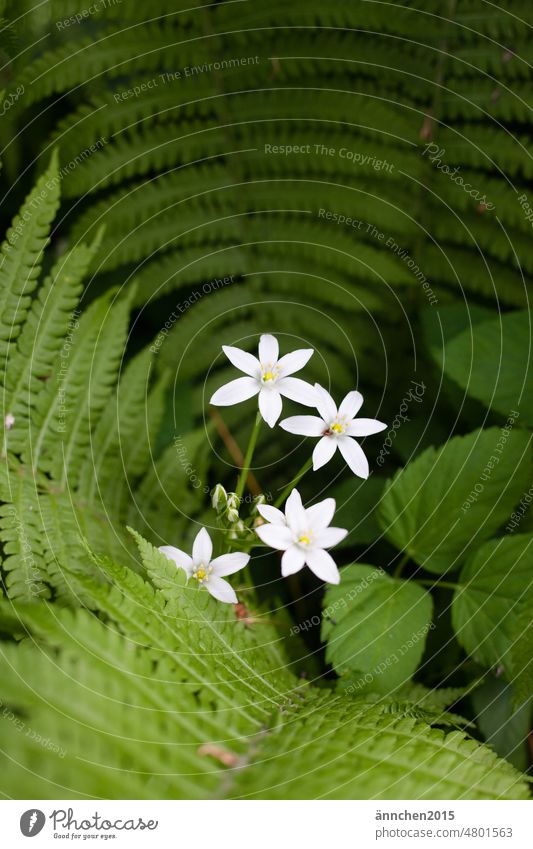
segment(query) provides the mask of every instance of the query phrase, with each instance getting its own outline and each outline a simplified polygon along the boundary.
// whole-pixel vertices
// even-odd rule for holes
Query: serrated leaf
[[[518,617],[533,589],[533,534],[508,537],[489,541],[469,558],[462,569],[459,579],[459,586],[454,595],[452,605],[452,622],[459,641],[467,651],[481,664],[490,667],[511,662],[509,654],[515,638]]]
[[[403,685],[410,679],[422,657],[426,635],[431,623],[432,603],[430,594],[412,582],[392,578],[371,565],[356,564],[343,568],[341,584],[328,589],[325,596],[322,636],[327,642],[326,657],[340,675],[350,672],[352,692],[360,692],[365,688],[386,692]],[[356,673],[361,673],[360,686],[356,687],[357,677]]]
[[[59,204],[60,192],[60,181],[58,173],[58,159],[57,150],[53,151],[48,169],[39,177],[35,186],[26,198],[19,212],[15,217],[0,248],[0,353],[5,356],[19,334],[31,303],[31,296],[37,284],[44,252],[49,240],[50,227]],[[7,356],[2,367],[6,368]]]
[[[229,797],[234,798],[261,799],[465,799],[528,799],[529,790],[522,774],[496,756],[492,750],[471,740],[461,731],[443,732],[414,717],[383,713],[380,705],[372,706],[363,701],[310,692],[300,708],[290,714],[286,723],[260,741],[250,765],[236,773]]]
[[[440,574],[457,568],[469,552],[494,533],[506,519],[528,484],[530,475],[530,434],[519,430],[491,428],[451,439],[437,449],[430,448],[397,474],[389,483],[379,509],[379,521],[388,538],[427,570]]]
[[[133,529],[128,528],[138,546],[142,561],[147,573],[154,584],[161,592],[163,597],[168,600],[174,599],[183,592],[187,584],[187,573],[146,540]]]
[[[461,333],[446,345],[443,360],[446,373],[458,383],[468,394],[504,416],[517,412],[519,418],[529,425],[533,425],[533,370],[530,349],[532,326],[532,315],[528,310],[503,315],[481,323]]]

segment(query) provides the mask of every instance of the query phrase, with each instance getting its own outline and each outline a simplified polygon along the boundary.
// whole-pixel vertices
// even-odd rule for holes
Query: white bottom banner
[[[340,801],[127,801],[36,801],[0,801],[2,847],[28,846],[29,839],[35,838],[35,848],[69,843],[127,847],[194,846],[200,849],[214,844],[219,849],[246,847],[266,849],[300,846],[310,849],[342,845],[344,849],[365,849],[370,846],[387,847],[493,847],[512,847],[516,849],[532,849],[533,840],[530,803],[517,801],[404,802]]]

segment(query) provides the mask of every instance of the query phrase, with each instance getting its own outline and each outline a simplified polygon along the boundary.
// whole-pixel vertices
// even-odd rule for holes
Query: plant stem
[[[246,453],[238,480],[236,491],[236,495],[240,498],[242,497],[249,471],[250,466],[257,440],[261,424],[262,418],[259,410],[256,415],[256,419],[249,441]]]
[[[397,566],[393,573],[394,578],[400,577],[402,573],[405,566],[410,559],[410,555],[405,551]]]
[[[237,443],[224,421],[222,417],[216,408],[209,408],[209,414],[213,421],[216,428],[230,455],[237,465],[242,468],[244,464],[244,456]],[[254,475],[249,471],[247,479],[248,486],[253,495],[258,495],[262,494],[262,489]]]
[[[312,457],[310,457],[301,468],[293,479],[289,482],[273,505],[278,508],[284,501],[296,485],[312,466]]]
[[[440,581],[433,581],[429,579],[412,579],[416,582],[420,584],[425,586],[429,586],[435,588],[442,587],[447,588],[453,590],[461,589],[460,585],[452,582]]]

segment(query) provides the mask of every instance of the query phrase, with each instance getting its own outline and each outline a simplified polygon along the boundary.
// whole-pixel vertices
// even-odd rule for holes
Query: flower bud
[[[228,498],[225,488],[220,483],[215,486],[212,492],[211,497],[213,507],[217,512],[221,512],[226,506]]]
[[[236,509],[228,507],[226,514],[226,517],[229,523],[233,524],[239,521],[239,511]]]
[[[240,504],[241,499],[239,497],[235,492],[228,492],[227,495],[227,505],[229,509],[233,509],[238,511]]]

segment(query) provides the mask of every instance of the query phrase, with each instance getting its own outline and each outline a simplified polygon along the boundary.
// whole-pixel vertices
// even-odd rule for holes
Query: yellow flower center
[[[330,428],[333,433],[339,434],[344,433],[346,427],[338,422],[333,423]]]
[[[192,575],[198,582],[202,583],[207,581],[212,570],[212,567],[205,567],[204,565],[200,565],[193,571]]]
[[[311,541],[309,536],[308,536],[304,534],[300,536],[298,540],[300,544],[305,545],[309,545]]]
[[[261,369],[262,373],[261,378],[263,384],[268,383],[273,383],[278,379],[279,375],[279,369],[277,364],[268,363],[266,364],[262,364]]]

